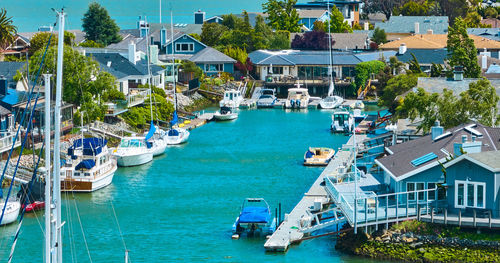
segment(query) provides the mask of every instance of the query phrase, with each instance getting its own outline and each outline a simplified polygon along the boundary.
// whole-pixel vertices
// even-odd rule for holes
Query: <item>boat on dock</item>
[[[225,106],[222,106],[219,111],[215,112],[213,116],[217,121],[226,121],[233,120],[238,118],[238,113],[232,111],[234,110],[229,107]]]
[[[252,233],[259,232],[266,235],[271,234],[275,231],[276,227],[276,218],[273,218],[271,212],[270,208],[267,202],[262,198],[246,198],[244,201],[239,215],[236,219],[232,227],[233,234],[238,236],[246,232]]]
[[[17,194],[17,198],[19,198],[21,206],[21,209],[25,209],[25,212],[31,212],[40,210],[44,209],[45,205],[44,194],[45,196],[45,183],[38,177],[31,182],[21,184],[20,189]]]
[[[118,166],[128,167],[129,166],[136,166],[140,165],[145,164],[152,161],[153,157],[153,152],[151,149],[151,145],[147,143],[145,137],[124,137],[121,141],[119,146],[113,151],[113,156],[116,158]]]
[[[114,174],[117,169],[117,162],[112,157],[107,145],[107,140],[100,138],[85,138],[74,141],[72,146],[68,150],[68,156],[64,165],[61,169],[61,191],[86,192],[92,192],[108,186],[112,181]]]
[[[243,98],[240,91],[234,90],[235,89],[231,89],[224,92],[224,94],[223,99],[219,102],[220,106],[221,107],[225,107],[223,106],[229,107],[232,109],[238,109],[240,105],[240,104],[243,100]]]
[[[302,88],[298,85],[296,85],[300,87],[294,88],[292,88],[288,89],[288,95],[287,99],[285,103],[285,108],[290,109],[304,109],[308,108],[309,99],[310,97],[307,89],[303,88]]]
[[[331,148],[317,147],[310,147],[306,152],[304,155],[304,166],[326,166],[330,162],[336,152],[332,149]]]
[[[339,132],[349,133],[349,134],[353,132],[355,123],[354,120],[353,115],[348,111],[344,109],[343,109],[336,111],[332,116],[331,128],[332,132]]]
[[[257,103],[257,108],[273,108],[275,103],[276,103],[277,99],[275,95],[275,93],[273,89],[262,89],[261,92],[261,94],[258,99],[256,105]]]
[[[367,114],[363,114],[361,113],[361,109],[354,109],[353,111],[353,115],[355,122],[360,122],[364,120],[367,116]]]
[[[338,96],[328,96],[320,100],[319,104],[322,109],[334,109],[340,106],[344,101],[344,100],[342,97]]]

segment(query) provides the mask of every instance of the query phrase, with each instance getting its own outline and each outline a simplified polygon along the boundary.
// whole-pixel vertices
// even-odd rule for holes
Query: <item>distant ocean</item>
[[[7,10],[8,16],[12,16],[14,23],[18,28],[18,32],[25,32],[36,31],[39,27],[53,24],[56,19],[55,14],[50,8],[60,9],[64,7],[67,14],[66,29],[81,29],[81,21],[83,14],[87,11],[89,3],[94,2],[89,0],[68,1],[60,0],[18,0],[12,1],[6,0],[2,0],[0,7]],[[170,0],[172,1],[161,0],[162,12],[162,23],[170,22],[170,8],[171,6],[174,14],[174,23],[194,23],[194,11],[201,10],[206,12],[206,17],[230,13],[241,13],[243,9],[252,12],[262,12],[262,4],[267,0]],[[146,15],[149,23],[158,23],[160,19],[159,9],[160,1],[156,0],[102,0],[96,1],[107,9],[111,17],[116,21],[120,28],[125,29],[135,28],[137,20],[140,15]]]

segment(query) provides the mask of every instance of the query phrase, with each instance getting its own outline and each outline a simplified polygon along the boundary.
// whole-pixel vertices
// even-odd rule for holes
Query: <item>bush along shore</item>
[[[456,227],[444,226],[411,220],[394,225],[388,230],[379,230],[370,235],[360,231],[356,235],[351,231],[340,235],[336,245],[336,249],[349,254],[379,259],[410,262],[500,262],[500,234],[487,230],[488,233],[477,233],[476,230],[462,229]]]

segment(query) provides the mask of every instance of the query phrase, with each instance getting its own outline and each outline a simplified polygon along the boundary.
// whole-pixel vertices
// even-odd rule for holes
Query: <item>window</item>
[[[422,192],[418,192],[418,200],[421,201],[425,200],[425,192],[423,191]],[[422,190],[424,190],[424,183],[416,183],[416,188],[418,191]]]
[[[176,43],[175,48],[176,51],[179,52],[190,52],[194,51],[194,43]]]
[[[222,72],[223,70],[223,64],[205,64],[205,71],[208,72]]]
[[[436,192],[435,190],[433,191],[428,191],[427,194],[427,200],[431,201],[436,200]],[[427,183],[427,189],[432,189],[436,188],[436,183]]]
[[[475,208],[485,208],[485,183],[481,182],[460,181],[456,181],[455,184],[456,189],[455,198],[455,207],[460,208],[470,207]]]
[[[272,73],[275,74],[282,75],[283,73],[283,67],[281,67],[273,66],[272,69]]]
[[[415,193],[412,192],[415,191],[415,184],[413,183],[407,183],[407,192],[411,192],[408,195],[408,199],[411,200],[415,200]]]

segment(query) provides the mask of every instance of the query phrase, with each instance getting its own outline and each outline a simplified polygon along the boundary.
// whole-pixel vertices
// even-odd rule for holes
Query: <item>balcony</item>
[[[2,153],[6,152],[10,150],[12,146],[14,137],[15,137],[15,132],[7,132],[3,131],[5,132],[0,132],[0,153]],[[15,147],[17,147],[21,145],[21,136],[19,136],[18,139],[15,144]]]
[[[126,96],[126,100],[121,100],[110,102],[104,103],[107,107],[106,111],[105,116],[109,116],[114,117],[129,110],[127,109],[144,103],[146,98],[151,94],[149,89],[129,89],[129,95]]]

